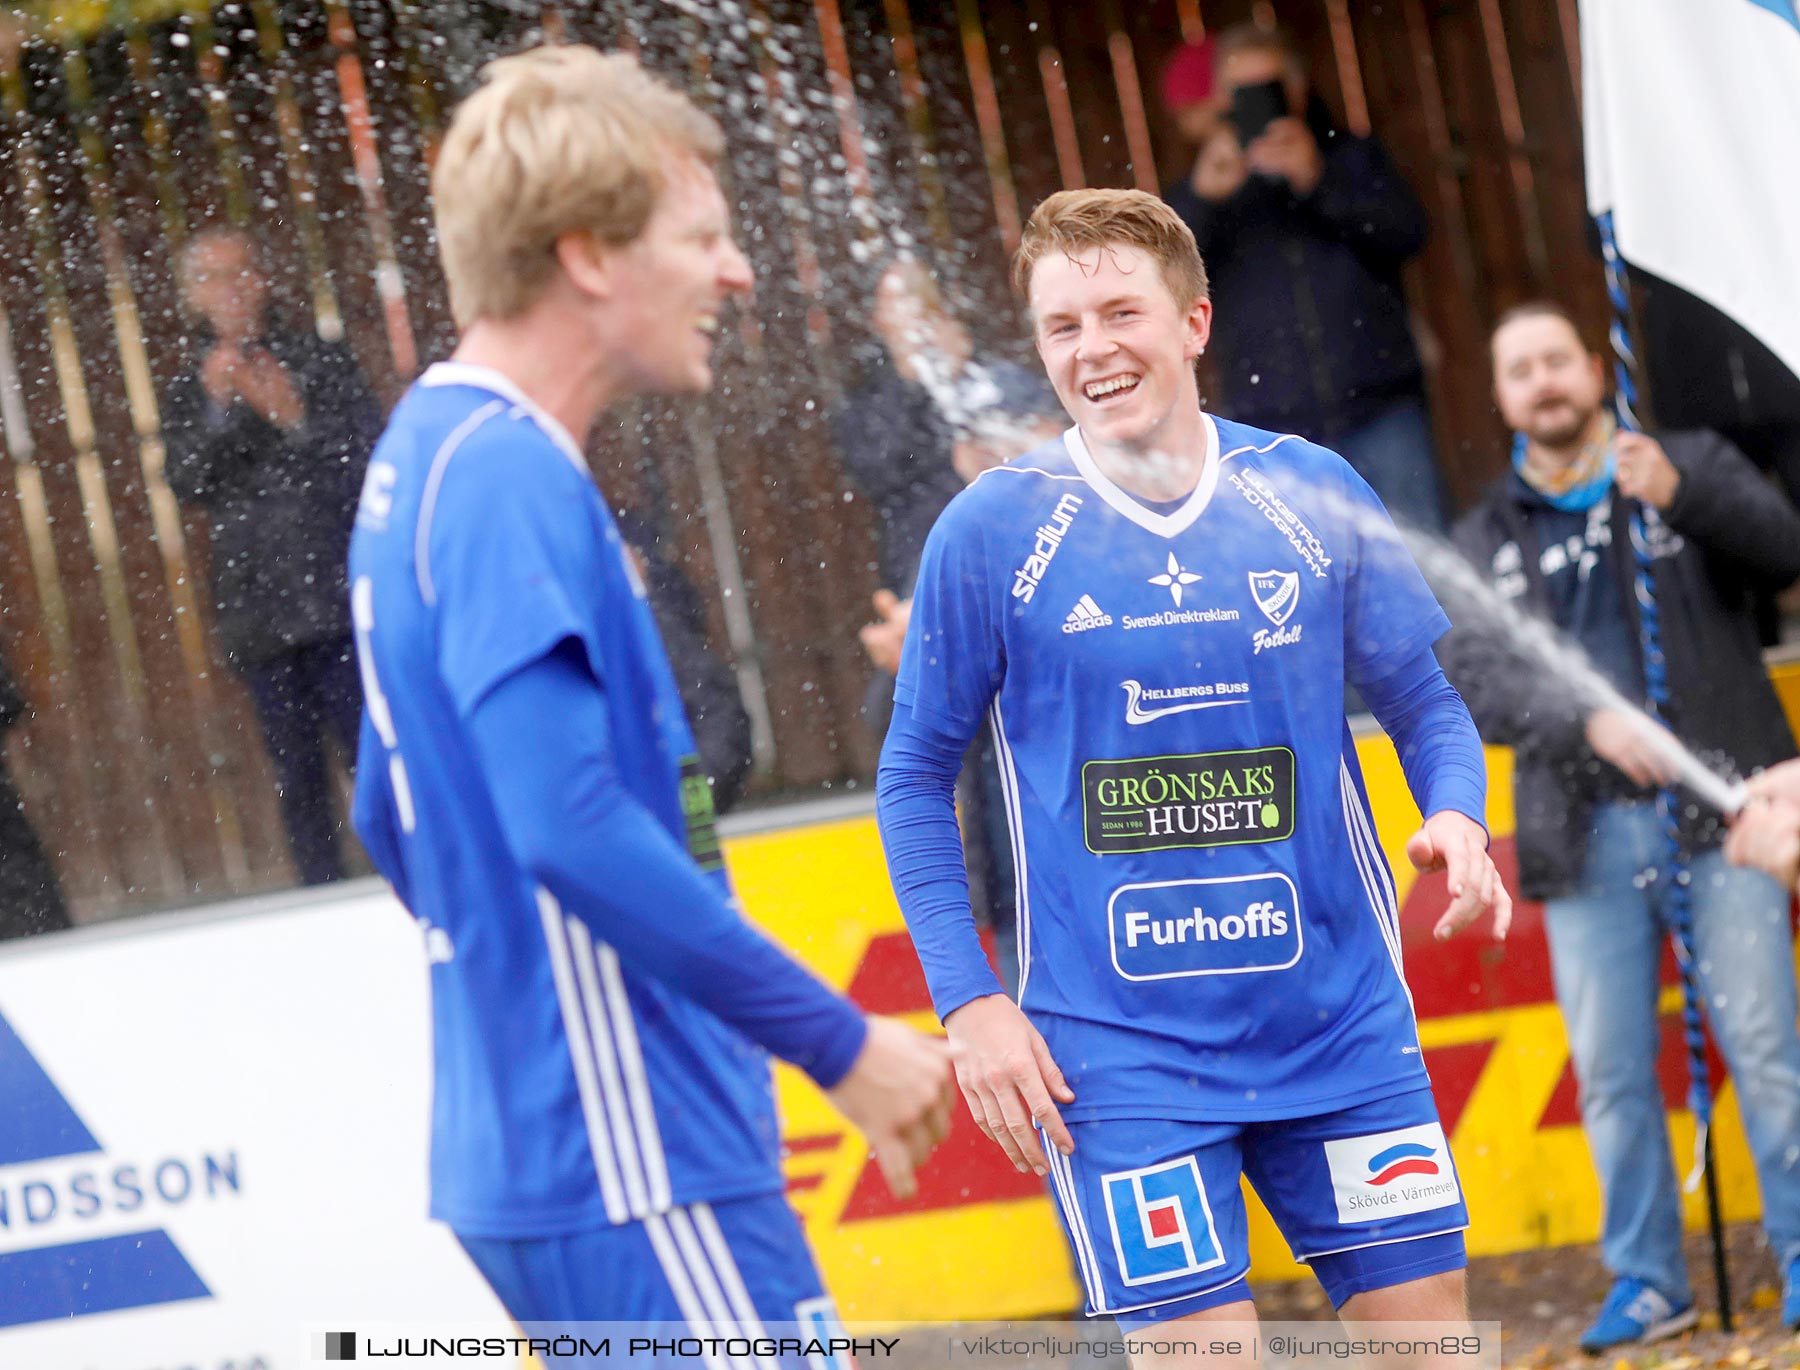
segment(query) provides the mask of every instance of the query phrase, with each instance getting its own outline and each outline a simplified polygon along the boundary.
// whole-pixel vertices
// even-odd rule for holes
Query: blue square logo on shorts
[[[1222,1265],[1225,1259],[1218,1242],[1197,1161],[1192,1155],[1144,1169],[1103,1175],[1102,1182],[1122,1282],[1128,1286],[1156,1282]]]

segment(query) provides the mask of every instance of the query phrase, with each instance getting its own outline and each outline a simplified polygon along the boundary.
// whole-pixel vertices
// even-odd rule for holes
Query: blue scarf
[[[1609,435],[1599,471],[1581,483],[1559,492],[1549,490],[1528,475],[1526,469],[1527,437],[1515,431],[1512,449],[1512,465],[1520,478],[1554,508],[1566,512],[1585,513],[1607,496],[1613,484],[1616,462]]]

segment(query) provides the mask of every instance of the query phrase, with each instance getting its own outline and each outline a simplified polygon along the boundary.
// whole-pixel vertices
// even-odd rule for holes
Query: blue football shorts
[[[458,1233],[456,1237],[513,1319],[522,1324],[631,1323],[658,1336],[734,1339],[844,1337],[840,1320],[819,1276],[799,1221],[781,1194],[714,1203],[693,1203],[641,1221],[546,1238],[490,1238]],[[802,1365],[812,1370],[834,1363],[823,1358],[720,1354],[718,1365],[749,1370]],[[626,1364],[622,1331],[613,1335],[613,1357],[590,1360],[595,1365]]]
[[[1314,1116],[1255,1123],[1104,1119],[1070,1124],[1076,1152],[1069,1158],[1049,1150],[1053,1192],[1087,1292],[1089,1313],[1112,1315],[1126,1331],[1247,1298],[1248,1220],[1239,1177],[1248,1177],[1299,1261],[1309,1264],[1336,1307],[1360,1293],[1466,1267],[1463,1233],[1469,1223],[1459,1181],[1429,1088]]]

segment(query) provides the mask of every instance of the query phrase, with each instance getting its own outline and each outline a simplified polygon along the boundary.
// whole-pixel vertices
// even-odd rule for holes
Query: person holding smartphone
[[[1216,76],[1227,110],[1220,126],[1203,144],[1190,174],[1163,196],[1193,231],[1211,277],[1221,320],[1214,334],[1222,407],[1261,429],[1305,434],[1341,453],[1375,490],[1396,520],[1435,531],[1443,527],[1443,488],[1435,457],[1420,358],[1412,334],[1399,271],[1424,243],[1428,223],[1415,195],[1376,140],[1340,131],[1311,89],[1306,65],[1286,34],[1246,24],[1225,31],[1215,47]]]

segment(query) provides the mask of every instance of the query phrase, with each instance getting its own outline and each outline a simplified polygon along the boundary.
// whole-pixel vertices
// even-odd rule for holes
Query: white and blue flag
[[[1688,291],[1740,322],[1794,371],[1800,374],[1800,14],[1795,0],[1580,0],[1587,204],[1596,216],[1611,210],[1620,254],[1629,262]]]

